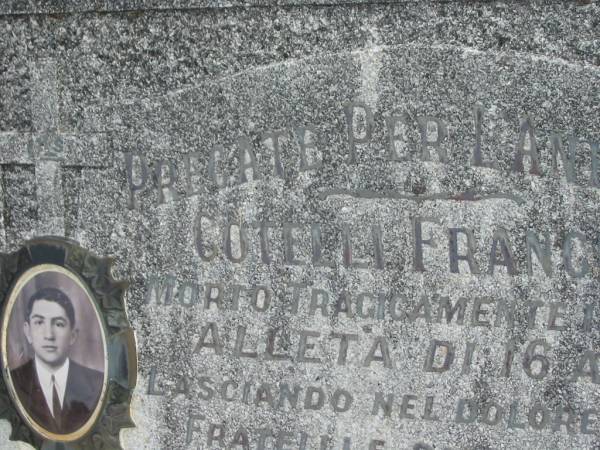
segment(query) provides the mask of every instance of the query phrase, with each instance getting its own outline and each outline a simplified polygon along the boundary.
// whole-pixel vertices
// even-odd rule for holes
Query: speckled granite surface
[[[3,251],[13,251],[25,240],[45,233],[72,238],[96,253],[115,257],[115,277],[132,281],[126,304],[139,341],[139,385],[132,407],[137,428],[121,432],[124,449],[235,448],[266,449],[597,449],[600,430],[598,354],[600,347],[600,239],[600,6],[595,2],[403,2],[395,4],[296,4],[181,2],[173,10],[164,2],[12,2],[0,6],[0,243]],[[9,436],[11,426],[3,424],[0,441]]]

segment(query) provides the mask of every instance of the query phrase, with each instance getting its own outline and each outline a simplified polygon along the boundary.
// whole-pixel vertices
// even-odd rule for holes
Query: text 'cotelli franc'
[[[290,125],[287,129],[269,130],[239,137],[230,145],[218,144],[182,154],[180,159],[159,159],[151,162],[144,151],[124,152],[124,158],[129,190],[128,207],[132,209],[140,207],[140,194],[150,193],[156,205],[183,198],[208,194],[217,190],[240,185],[253,181],[297,178],[306,173],[316,175],[326,168],[327,161],[356,165],[378,158],[382,163],[401,165],[416,162],[433,162],[450,166],[463,165],[473,170],[482,170],[526,176],[564,178],[569,185],[599,189],[600,185],[600,143],[571,133],[544,131],[535,126],[530,115],[525,113],[511,121],[494,116],[493,124],[486,117],[493,114],[478,105],[473,108],[470,130],[465,130],[463,142],[454,142],[449,123],[441,118],[404,112],[399,114],[376,114],[364,102],[353,102],[345,105],[339,119],[341,123],[326,134],[317,124]],[[426,197],[459,200],[468,199],[477,193],[435,193]],[[359,195],[376,197],[382,193],[357,191]],[[340,145],[327,145],[334,142]]]
[[[200,211],[196,218],[193,233],[195,251],[203,262],[213,262],[217,257],[238,265],[250,260],[256,263],[290,266],[309,266],[333,270],[338,267],[354,270],[384,270],[424,272],[445,266],[449,273],[456,274],[492,275],[501,274],[516,276],[524,274],[550,277],[559,272],[574,278],[582,278],[591,273],[595,262],[594,247],[582,232],[568,231],[562,234],[537,232],[529,229],[518,236],[499,225],[488,231],[485,236],[477,238],[472,229],[466,226],[445,226],[439,217],[419,217],[405,218],[411,223],[385,226],[378,223],[357,225],[354,229],[346,222],[337,226],[314,223],[305,224],[288,222],[278,223],[266,221],[247,223],[217,218]],[[399,243],[386,238],[392,235],[396,236]]]

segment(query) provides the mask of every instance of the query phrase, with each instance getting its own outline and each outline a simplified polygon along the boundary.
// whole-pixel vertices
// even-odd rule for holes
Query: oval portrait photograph
[[[44,438],[64,442],[76,440],[88,433],[95,423],[101,411],[106,390],[108,361],[106,337],[101,317],[89,290],[77,275],[61,266],[50,264],[40,264],[24,272],[16,282],[6,302],[2,322],[2,356],[4,377],[19,412],[27,423]]]

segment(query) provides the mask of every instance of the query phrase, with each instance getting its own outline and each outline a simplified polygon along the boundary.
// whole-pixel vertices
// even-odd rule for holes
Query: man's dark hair
[[[71,328],[73,328],[75,324],[75,315],[72,303],[68,296],[60,290],[55,288],[42,288],[31,296],[28,301],[27,308],[25,312],[25,319],[28,323],[35,301],[44,300],[57,303],[64,309],[69,320]]]

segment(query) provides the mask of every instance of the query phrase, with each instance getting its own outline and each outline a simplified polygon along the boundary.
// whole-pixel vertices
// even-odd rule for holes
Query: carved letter
[[[535,135],[534,132],[534,128],[529,117],[527,117],[521,122],[518,144],[517,142],[515,157],[512,170],[518,172],[524,172],[524,166],[523,162],[524,156],[529,156],[531,161],[531,167],[529,173],[536,175],[541,175]],[[524,149],[526,146],[525,142],[527,137],[529,140],[529,150]]]
[[[586,240],[585,235],[576,231],[568,233],[564,239],[563,250],[563,260],[566,271],[571,276],[575,278],[582,278],[590,271],[589,264],[586,258],[583,258],[581,262],[581,266],[579,270],[575,269],[573,265],[573,243],[574,239],[580,240],[582,248],[581,251],[583,253],[585,248]]]
[[[567,182],[572,183],[576,183],[575,164],[577,142],[575,136],[569,136],[568,141],[568,152],[564,152],[561,138],[558,134],[554,133],[550,137],[550,141],[552,149],[552,168],[555,174],[558,174],[558,156],[560,153],[560,157]]]
[[[472,166],[477,167],[493,168],[497,168],[497,162],[489,160],[484,160],[482,152],[482,127],[484,108],[478,104],[474,109],[475,135],[475,145],[473,151]]]
[[[431,246],[432,248],[436,248],[436,244],[433,238],[423,239],[422,226],[423,223],[431,223],[438,224],[440,223],[439,219],[432,217],[417,217],[413,219],[414,258],[413,264],[415,271],[424,272],[425,270],[423,260],[423,245],[425,244]]]
[[[547,277],[552,277],[552,262],[551,255],[552,243],[549,235],[545,233],[545,239],[543,248],[537,235],[532,231],[527,231],[526,237],[527,253],[527,267],[529,276],[533,275],[533,264],[532,251],[534,252],[542,266],[543,269]]]
[[[473,233],[471,230],[464,228],[449,228],[449,253],[450,269],[451,273],[459,273],[459,261],[467,261],[471,274],[478,274],[480,271],[474,257],[474,250],[475,246]],[[466,250],[466,254],[458,254],[458,237],[459,233],[465,235],[467,239]]]
[[[374,121],[373,114],[369,106],[362,102],[348,103],[344,108],[344,111],[346,119],[349,150],[348,163],[355,163],[357,158],[356,151],[356,144],[361,144],[368,143],[371,139],[374,126]],[[364,117],[363,121],[361,122],[355,120],[355,116],[359,109],[363,111]]]
[[[137,205],[134,193],[144,188],[147,182],[149,169],[145,157],[138,152],[132,153],[127,151],[125,154],[126,171],[130,194],[128,204],[129,209],[134,209]],[[140,163],[140,182],[136,184],[134,181],[133,166],[133,159],[136,155],[139,159]]]
[[[425,372],[435,372],[439,373],[447,371],[453,363],[455,354],[454,347],[450,342],[444,341],[432,340],[429,348],[427,357],[425,361],[424,368]],[[435,359],[439,349],[445,349],[444,359],[441,366],[435,366]]]
[[[448,156],[446,150],[441,144],[448,136],[447,127],[443,121],[433,117],[427,116],[425,117],[418,117],[417,119],[421,136],[421,159],[424,161],[431,161],[431,155],[428,147],[434,147],[438,153],[439,161],[442,163],[448,163]],[[435,139],[430,141],[430,135],[435,132]]]
[[[507,232],[503,229],[500,228],[494,232],[491,249],[489,268],[489,274],[494,275],[495,266],[502,265],[506,267],[508,274],[515,275],[516,271],[514,258]],[[500,247],[500,252],[503,259],[499,259],[497,252],[498,244]]]
[[[257,180],[261,178],[258,170],[256,157],[249,140],[247,137],[241,137],[237,139],[237,144],[239,151],[239,173],[240,183],[244,183],[249,181],[247,174],[248,169],[251,171],[251,180]]]
[[[177,200],[179,195],[174,186],[177,180],[176,167],[174,163],[166,160],[160,160],[156,163],[155,174],[158,191],[157,204],[159,205],[165,203],[166,199],[164,193],[164,189],[168,190],[170,196],[173,201]],[[163,176],[163,167],[168,167],[168,181],[164,183]]]
[[[288,133],[284,130],[274,131],[275,132],[266,133],[262,136],[265,143],[269,142],[270,144],[266,145],[273,151],[274,169],[274,174],[280,178],[285,178],[285,171],[281,159],[280,138],[287,137]]]
[[[300,150],[300,159],[301,163],[299,171],[303,171],[314,170],[322,167],[322,155],[317,146],[316,137],[318,133],[315,125],[308,124],[303,127],[295,127],[294,130]],[[309,162],[309,155],[307,150],[311,150],[313,162]]]

